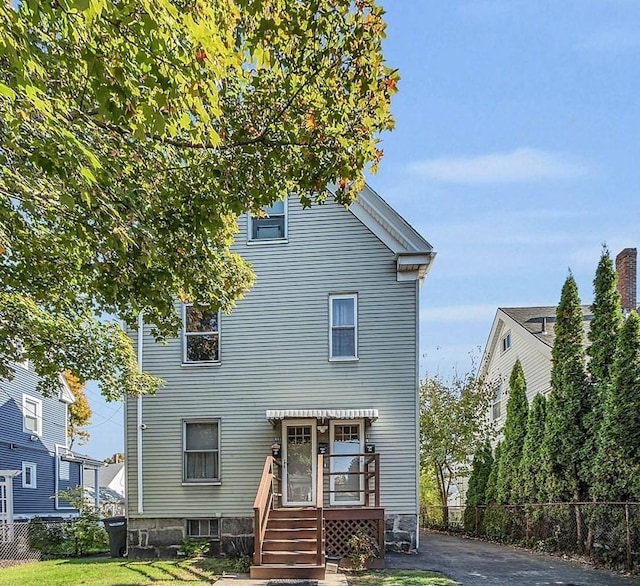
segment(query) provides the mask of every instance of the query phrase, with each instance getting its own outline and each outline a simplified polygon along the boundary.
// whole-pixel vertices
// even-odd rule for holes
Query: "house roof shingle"
[[[506,314],[539,340],[552,348],[555,340],[555,327],[557,306],[541,306],[539,307],[518,307],[506,308],[502,307],[499,309]],[[590,327],[590,323],[593,319],[593,314],[590,305],[581,305],[583,316],[583,344],[586,348],[588,344],[588,339],[587,335]]]

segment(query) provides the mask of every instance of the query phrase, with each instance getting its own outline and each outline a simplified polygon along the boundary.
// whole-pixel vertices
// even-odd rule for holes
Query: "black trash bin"
[[[126,551],[127,529],[127,524],[126,517],[122,516],[117,516],[103,519],[104,525],[109,537],[110,556],[115,558],[124,556]]]

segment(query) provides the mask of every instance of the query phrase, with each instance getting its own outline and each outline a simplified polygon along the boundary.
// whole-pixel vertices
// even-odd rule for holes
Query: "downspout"
[[[419,389],[420,381],[419,376],[420,362],[419,358],[420,354],[420,336],[419,317],[420,301],[419,297],[420,285],[419,277],[415,282],[415,312],[416,317],[415,322],[415,338],[416,342],[415,357],[415,376],[416,408],[415,412],[416,416],[416,486],[416,519],[417,523],[416,532],[416,549],[418,549],[420,544],[420,482],[421,473],[420,462],[420,396]]]
[[[137,422],[136,426],[137,432],[137,438],[136,442],[137,452],[137,513],[143,514],[143,478],[142,459],[143,451],[142,444],[143,438],[142,395],[139,394],[137,398]],[[144,326],[143,314],[141,310],[138,316],[138,325],[137,356],[139,372],[142,372],[143,366],[143,348]]]

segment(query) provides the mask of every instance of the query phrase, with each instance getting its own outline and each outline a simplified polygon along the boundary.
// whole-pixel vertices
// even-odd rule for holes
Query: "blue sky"
[[[438,255],[421,291],[421,374],[449,373],[454,367],[463,372],[470,367],[469,353],[478,355],[486,341],[497,306],[555,305],[570,268],[576,278],[583,302],[591,302],[593,276],[604,241],[615,255],[622,248],[640,246],[640,215],[640,1],[625,0],[385,0],[388,26],[385,53],[388,64],[401,70],[400,90],[392,103],[397,129],[383,138],[384,157],[379,173],[368,182],[433,245]],[[91,443],[78,449],[101,459],[123,448],[122,408],[117,404],[103,404],[95,387],[87,390],[94,409]]]

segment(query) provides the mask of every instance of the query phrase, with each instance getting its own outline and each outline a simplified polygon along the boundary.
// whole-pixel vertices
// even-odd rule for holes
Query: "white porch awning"
[[[280,420],[287,419],[296,419],[313,418],[322,420],[333,419],[345,420],[352,419],[367,419],[372,422],[379,418],[378,409],[282,409],[278,410],[266,410],[266,419],[273,424]]]

